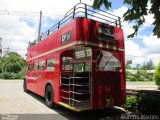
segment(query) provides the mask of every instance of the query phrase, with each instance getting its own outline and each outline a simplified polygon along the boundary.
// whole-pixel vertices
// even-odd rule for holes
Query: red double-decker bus
[[[82,3],[79,3],[66,13],[65,17],[59,22],[45,33],[38,39],[30,43],[29,44],[26,61],[28,66],[28,70],[24,82],[24,91],[31,91],[41,96],[45,97],[46,104],[50,108],[57,104],[76,111],[91,110],[103,109],[109,106],[120,106],[124,105],[126,97],[125,76],[124,46],[124,40],[123,31],[121,28],[120,18],[116,16],[106,12],[98,10],[94,11],[92,7]]]

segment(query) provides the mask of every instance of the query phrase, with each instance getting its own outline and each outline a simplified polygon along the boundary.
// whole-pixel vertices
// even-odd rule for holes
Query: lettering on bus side
[[[98,28],[98,32],[97,39],[101,41],[113,44],[118,44],[118,42],[114,37],[114,27],[112,26],[107,25],[103,24],[99,24]]]
[[[65,43],[71,40],[71,31],[70,31],[66,33],[61,36],[61,43]]]

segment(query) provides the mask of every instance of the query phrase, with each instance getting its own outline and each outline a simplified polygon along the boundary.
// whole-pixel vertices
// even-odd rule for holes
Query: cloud
[[[152,35],[154,34],[150,34],[149,36],[142,36],[141,39],[144,45],[144,47],[142,47],[138,44],[133,41],[130,40],[126,41],[125,42],[126,59],[126,61],[131,60],[133,61],[133,65],[139,64],[143,64],[145,62],[149,61],[151,59],[154,63],[154,65],[158,65],[156,64],[160,63],[160,48],[159,50],[160,43],[160,39],[156,38],[157,37]]]
[[[123,22],[122,23],[122,28],[124,32],[125,40],[125,49],[126,61],[131,60],[133,61],[133,65],[139,64],[143,64],[145,60],[145,62],[150,60],[151,59],[154,63],[156,66],[160,61],[160,48],[159,50],[160,43],[160,39],[157,39],[155,35],[154,37],[150,30],[150,34],[147,36],[143,34],[139,33],[142,32],[146,33],[145,32],[145,30],[148,30],[148,28],[152,29],[153,27],[152,23],[153,23],[154,20],[153,15],[148,13],[145,17],[146,20],[144,24],[140,27],[138,36],[135,36],[134,39],[129,39],[126,37],[135,31],[132,29],[132,25],[135,23],[130,23],[126,21],[123,20],[123,15],[127,10],[128,8],[125,6],[123,6],[118,9],[114,10],[113,9],[113,14],[114,14],[121,17]],[[136,39],[141,40],[141,42],[145,45],[141,46],[140,42],[135,42]],[[150,8],[150,5],[149,6]]]
[[[119,16],[121,18],[122,26],[124,33],[125,40],[127,40],[127,36],[134,32],[133,28],[132,27],[133,23],[128,24],[130,23],[126,21],[124,21],[123,14],[129,9],[125,6],[123,6],[115,10],[114,8],[113,13],[113,14]]]
[[[42,31],[45,31],[54,25],[57,19],[64,17],[65,13],[80,1],[78,0],[28,0],[13,0],[15,1],[9,0],[1,0],[0,3],[0,9],[1,7],[0,14],[0,37],[2,37],[2,41],[3,51],[4,53],[7,49],[9,47],[11,51],[15,51],[25,57],[26,51],[27,46],[29,41],[33,41],[37,37],[39,18],[39,13],[41,9],[42,11]],[[90,1],[86,1],[84,2],[92,6],[93,1],[88,0]]]
[[[125,50],[126,62],[130,60],[134,61],[133,62],[133,64],[137,64],[137,57],[138,59],[138,63],[139,65],[141,61],[142,64],[143,62],[142,54],[143,56],[142,48],[140,48],[140,46],[134,42],[130,40],[126,41],[125,42]]]

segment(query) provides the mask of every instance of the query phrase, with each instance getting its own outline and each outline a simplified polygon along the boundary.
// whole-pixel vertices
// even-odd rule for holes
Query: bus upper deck
[[[34,57],[44,53],[60,46],[63,48],[62,46],[66,46],[68,43],[68,46],[79,45],[77,44],[90,45],[96,47],[102,47],[113,50],[124,50],[123,31],[121,28],[121,25],[120,18],[116,16],[106,12],[98,10],[94,11],[92,7],[82,3],[80,3],[76,5],[66,13],[65,17],[59,22],[48,30],[48,31],[44,33],[37,39],[32,42],[29,43],[28,47],[28,51],[27,58],[28,60]],[[35,49],[39,51],[36,53],[29,52]],[[38,50],[38,48],[42,46],[46,49]],[[48,47],[45,48],[44,45]],[[52,43],[52,48],[51,46]]]

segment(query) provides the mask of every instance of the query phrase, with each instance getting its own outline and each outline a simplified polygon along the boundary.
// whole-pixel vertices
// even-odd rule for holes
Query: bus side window
[[[54,72],[55,68],[55,58],[51,58],[47,60],[47,70],[49,71],[53,70]]]
[[[40,63],[39,61],[39,70],[42,71],[45,69],[45,61],[41,61]]]
[[[32,64],[28,64],[28,71],[32,71]]]
[[[38,62],[34,63],[34,71],[37,71],[38,69]]]

